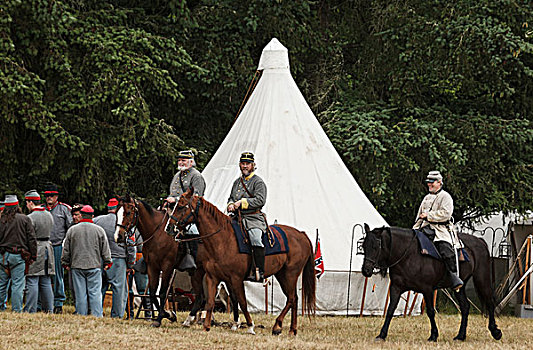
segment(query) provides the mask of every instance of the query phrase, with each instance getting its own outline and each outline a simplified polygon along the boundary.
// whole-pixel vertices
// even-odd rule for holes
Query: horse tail
[[[315,267],[314,256],[312,248],[311,242],[309,241],[310,252],[308,256],[307,261],[304,267],[302,278],[302,304],[304,307],[304,309],[308,316],[314,315],[316,311],[316,282]]]
[[[479,244],[475,244],[476,247],[471,247],[475,254],[476,265],[474,269],[473,277],[474,287],[482,305],[482,309],[484,314],[493,312],[497,304],[493,287],[492,274],[492,265],[490,262],[490,255],[487,244],[485,241],[477,237],[475,237]]]

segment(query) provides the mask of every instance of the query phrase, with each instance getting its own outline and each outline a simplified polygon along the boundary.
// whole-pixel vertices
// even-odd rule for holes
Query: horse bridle
[[[187,230],[193,224],[198,224],[198,215],[202,201],[203,197],[199,197],[195,208],[192,211],[192,201],[193,197],[191,197],[186,205],[180,207],[177,203],[172,213],[174,213],[174,210],[178,209],[178,211],[185,208],[189,208],[190,210],[189,214],[182,220],[178,218],[172,214],[169,214],[169,217],[176,222],[175,224],[179,229],[183,230]],[[196,237],[192,238],[182,239],[177,238],[176,241],[177,243],[183,242],[196,241],[201,239],[205,239],[216,234],[222,230],[218,228],[218,230],[212,233],[203,235],[202,237]],[[188,222],[192,216],[193,220],[190,222]]]
[[[138,209],[134,198],[132,198],[132,202],[134,209],[134,215],[133,224],[130,223],[127,227],[121,224],[116,223],[116,226],[123,228],[126,232],[128,238],[131,238],[134,234],[134,227],[135,229],[138,223],[139,217]],[[127,241],[126,244],[128,246],[137,246],[145,244],[149,241],[155,236],[155,232],[160,228],[162,223],[164,222],[166,217],[168,213],[165,210],[165,214],[162,219],[153,231],[148,239],[144,240],[143,242],[132,244],[127,244]]]
[[[133,224],[131,223],[127,226],[120,224],[117,223],[116,226],[123,228],[126,232],[128,238],[131,238],[134,234],[134,229],[137,225],[139,216],[138,211],[138,209],[135,202],[135,199],[132,200],[133,203],[129,203],[129,204],[133,204],[134,211],[134,215]]]
[[[379,242],[378,254],[375,260],[367,257],[363,258],[373,263],[375,267],[376,265],[378,270],[387,270],[401,262],[407,255],[408,251],[415,236],[413,235],[403,254],[398,260],[391,264],[387,266],[383,266],[379,264],[379,262],[382,250],[382,236],[374,238]],[[389,256],[386,261],[390,261],[392,253],[392,245],[393,241],[392,236],[393,238],[390,228],[386,228],[389,234],[390,238]]]
[[[198,214],[202,201],[202,197],[199,197],[196,206],[194,210],[191,209],[189,213],[183,220],[173,215],[176,208],[179,212],[182,208],[183,209],[192,207],[192,196],[186,205],[180,207],[177,202],[176,205],[171,214],[168,214],[170,218],[175,221],[175,225],[182,230],[187,230],[192,224],[196,224],[198,221]],[[191,217],[194,219],[190,222],[188,222]]]

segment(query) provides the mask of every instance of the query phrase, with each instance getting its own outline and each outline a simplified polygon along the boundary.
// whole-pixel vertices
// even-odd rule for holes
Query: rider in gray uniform
[[[172,204],[176,202],[182,194],[192,187],[195,195],[203,196],[205,191],[206,185],[205,181],[202,175],[195,167],[194,153],[190,150],[180,151],[178,158],[178,171],[173,178],[170,187],[170,193],[166,201],[170,204]],[[195,263],[198,247],[198,241],[192,241],[190,242],[185,242],[186,254],[179,267],[180,270],[187,270],[191,272],[197,267]],[[199,233],[195,224],[191,224],[186,234],[188,236],[198,237]],[[189,257],[191,253],[193,258]]]
[[[262,235],[267,231],[267,225],[265,217],[261,210],[266,203],[267,189],[266,184],[255,172],[256,167],[253,153],[246,152],[241,155],[239,165],[241,172],[241,176],[234,181],[228,201],[227,208],[228,212],[235,212],[240,209],[244,226],[247,231],[250,238],[255,263],[258,270],[258,275],[257,282],[263,282],[264,278],[264,265],[265,257],[264,246],[262,242]]]

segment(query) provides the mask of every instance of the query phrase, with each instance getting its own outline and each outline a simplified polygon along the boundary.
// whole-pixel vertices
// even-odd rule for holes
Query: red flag
[[[315,263],[315,273],[318,280],[324,273],[324,264],[320,246],[320,240],[318,234],[318,229],[317,231],[317,235],[315,251],[315,255],[314,259]]]

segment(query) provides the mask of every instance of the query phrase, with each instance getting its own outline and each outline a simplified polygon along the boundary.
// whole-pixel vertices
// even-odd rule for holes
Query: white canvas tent
[[[369,201],[341,159],[300,92],[290,73],[287,49],[275,38],[264,49],[257,69],[262,71],[262,75],[241,113],[221,145],[203,172],[207,185],[205,198],[224,211],[233,181],[240,175],[238,165],[240,153],[247,151],[255,153],[257,168],[256,173],[263,178],[268,188],[267,203],[263,210],[266,214],[270,224],[277,223],[290,225],[306,232],[314,246],[318,229],[326,272],[317,283],[317,305],[319,314],[359,314],[364,281],[361,273],[362,257],[356,254],[356,241],[362,237],[362,226],[356,227],[353,252],[351,256],[352,230],[354,225],[368,223],[371,228],[386,225],[385,221]],[[388,280],[376,276],[369,279],[367,290],[364,314],[382,314],[387,294]],[[246,287],[250,311],[265,310],[265,290],[260,284],[247,282]],[[274,287],[268,287],[268,309],[277,312],[285,305],[285,299],[278,284],[274,281]],[[402,301],[397,309],[401,311],[405,305]],[[349,270],[354,271],[351,275],[348,291]]]

